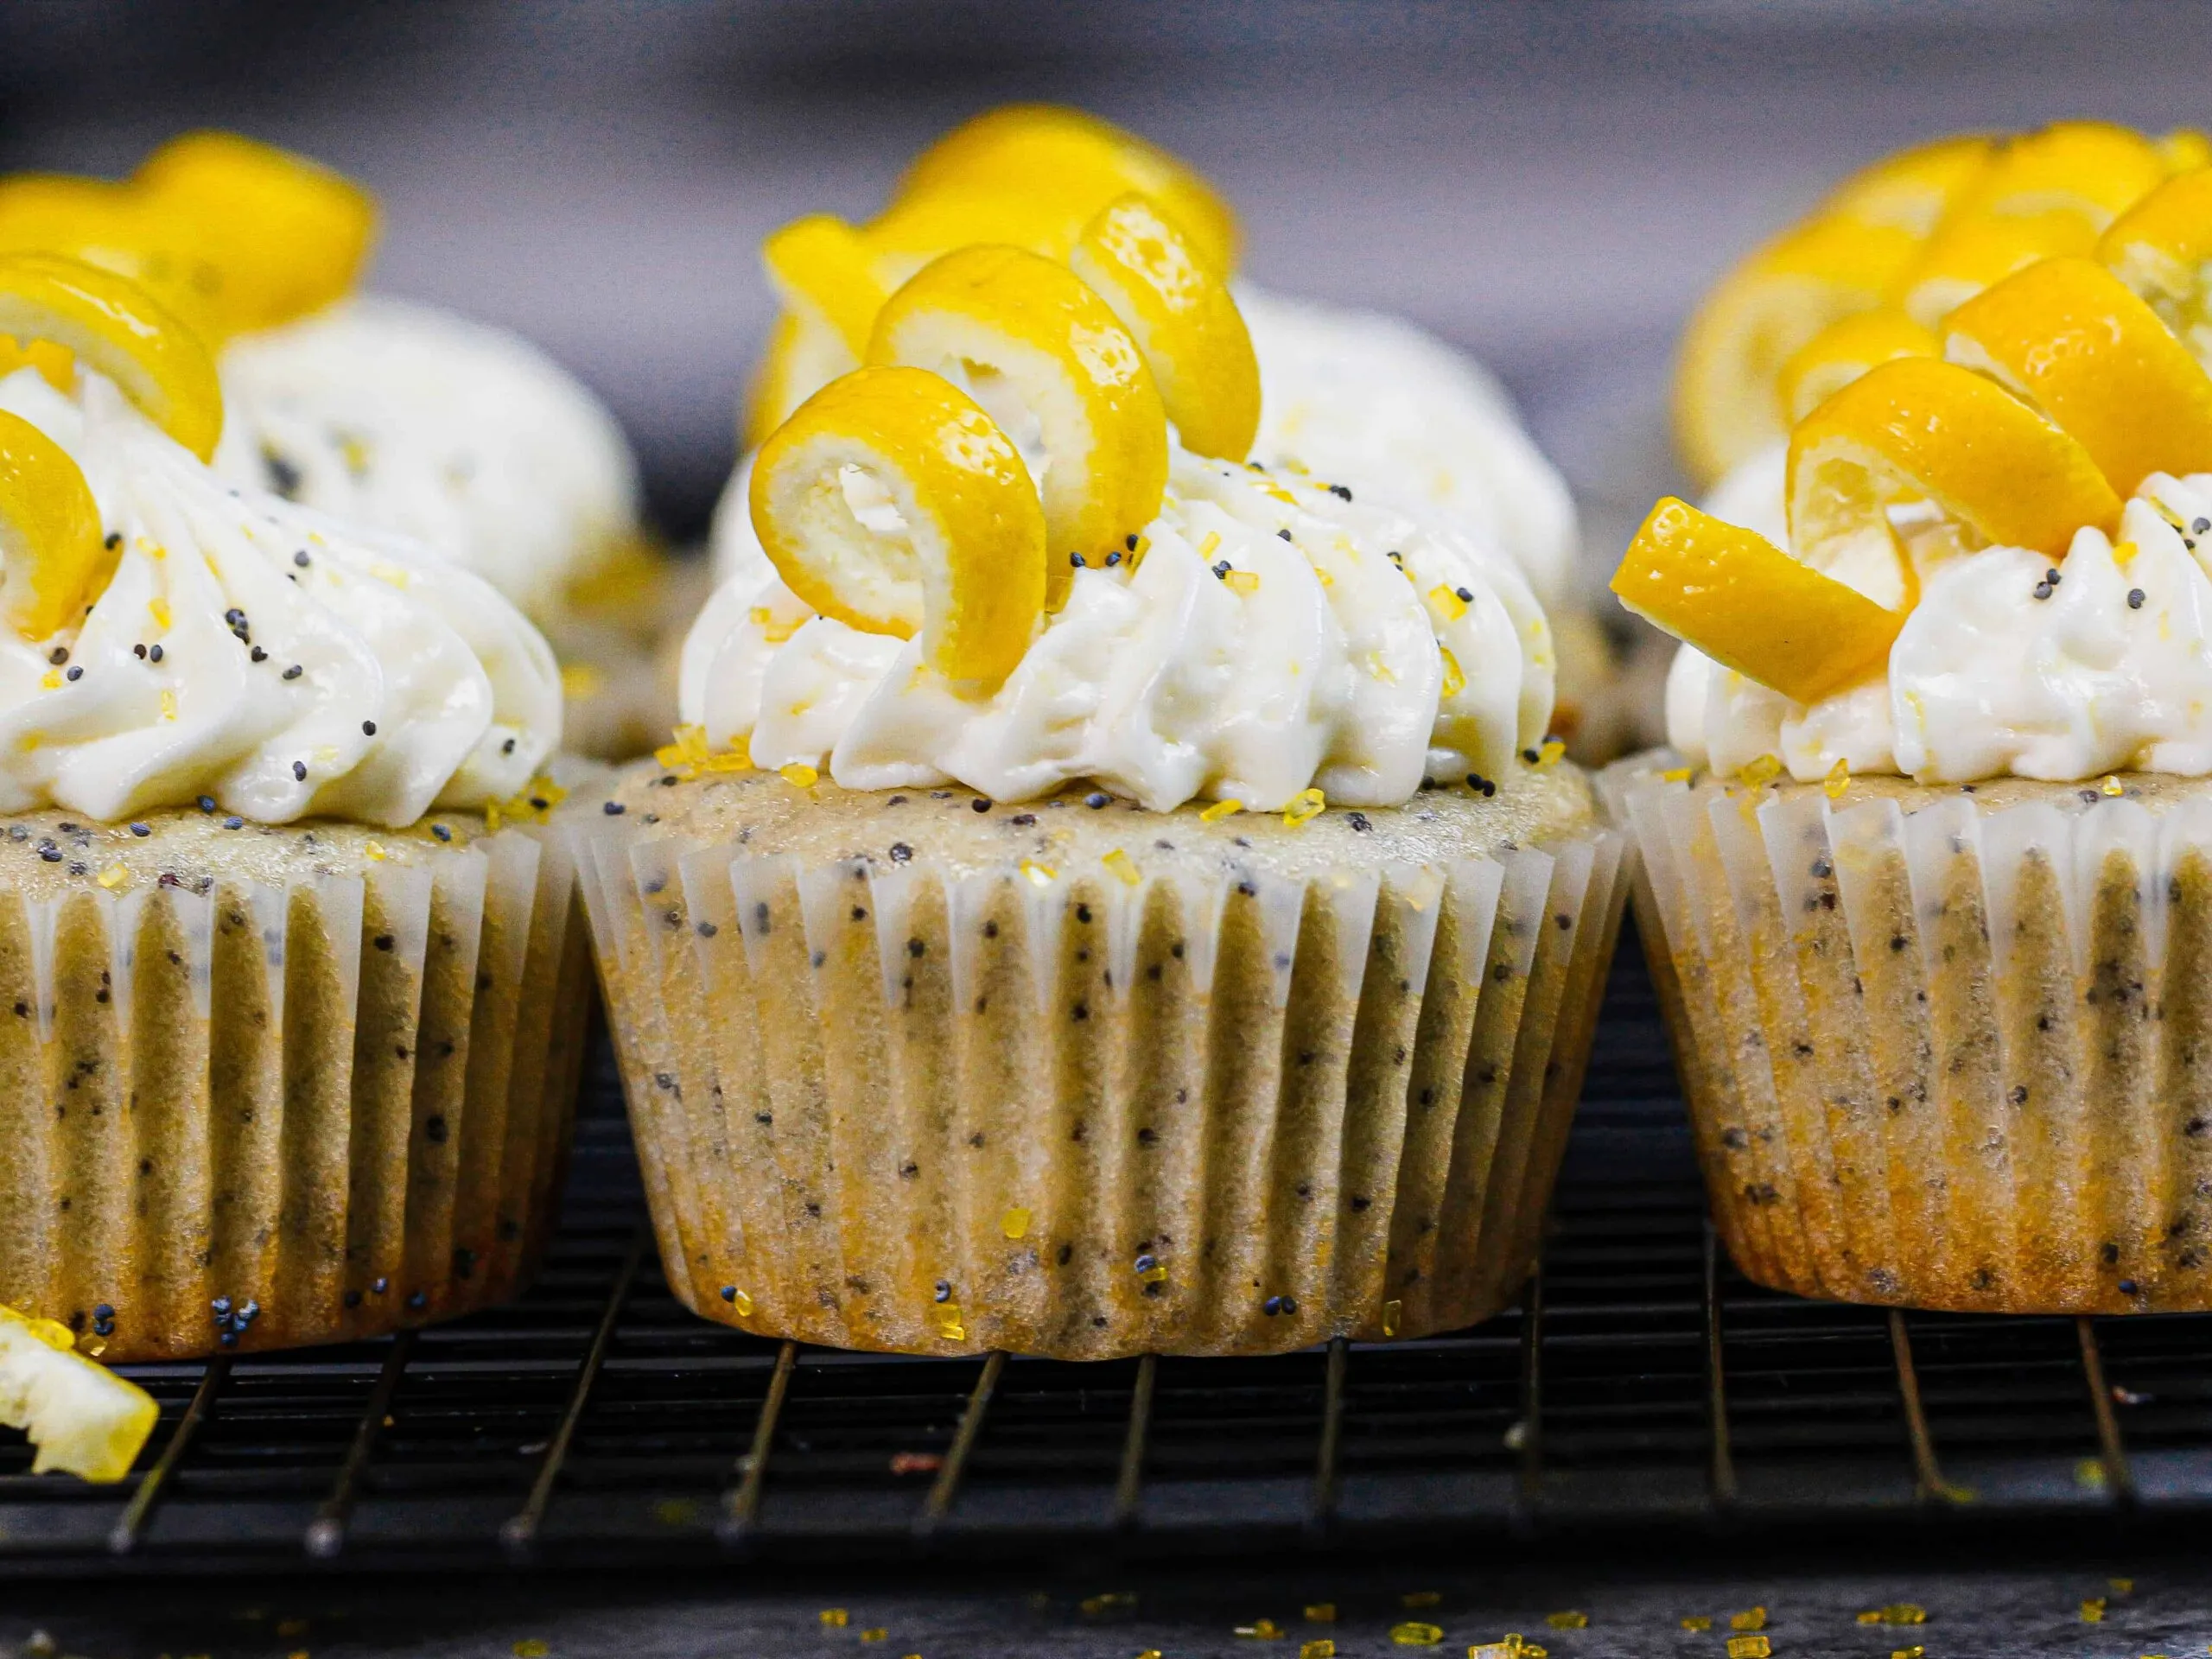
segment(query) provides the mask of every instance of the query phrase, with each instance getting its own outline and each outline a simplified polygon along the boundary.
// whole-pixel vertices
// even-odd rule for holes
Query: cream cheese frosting
[[[486,582],[419,542],[361,530],[251,486],[231,485],[151,424],[100,375],[80,369],[77,392],[64,396],[28,368],[0,379],[0,407],[31,423],[73,457],[86,478],[118,564],[79,626],[36,643],[0,628],[0,811],[50,804],[104,821],[190,804],[266,823],[322,814],[398,828],[436,806],[467,810],[521,792],[560,741],[561,682],[549,647],[522,616]]]
[[[1728,774],[1773,754],[1800,781],[1828,777],[1840,761],[1853,772],[1896,772],[1927,783],[1964,783],[2000,776],[2067,782],[2128,770],[2202,776],[2212,768],[2212,475],[2151,476],[2124,508],[2117,541],[2088,526],[2076,532],[2062,566],[2018,547],[1993,546],[1926,563],[1919,600],[1891,650],[1885,674],[1807,707],[1683,647],[1670,671],[1665,699],[1669,741],[1688,760]],[[1866,590],[1870,575],[1840,569],[1829,573]]]
[[[1350,480],[1416,514],[1452,523],[1478,543],[1499,547],[1514,560],[1542,603],[1556,607],[1570,584],[1579,537],[1573,500],[1563,480],[1524,431],[1504,390],[1473,359],[1408,322],[1388,315],[1289,299],[1242,282],[1235,290],[1260,363],[1262,389],[1262,423],[1251,454],[1278,470],[1300,468],[1325,480]]]
[[[1202,797],[1272,810],[1316,786],[1336,805],[1395,805],[1431,780],[1500,772],[1544,734],[1554,700],[1551,641],[1542,612],[1516,568],[1457,530],[1338,486],[1200,458],[1175,449],[1163,509],[1145,531],[1141,560],[1077,570],[1068,603],[1045,622],[1014,673],[991,695],[967,697],[921,666],[918,643],[862,632],[811,612],[783,585],[753,537],[731,533],[732,495],[725,497],[721,543],[737,564],[695,624],[683,652],[682,715],[718,748],[745,746],[755,766],[810,766],[854,790],[961,784],[1002,802],[1033,798],[1085,778],[1156,810]]]
[[[614,418],[571,376],[519,337],[428,307],[364,296],[283,327],[234,339],[219,359],[227,420],[214,465],[231,482],[271,491],[352,523],[416,538],[474,570],[538,620],[557,618],[568,586],[638,525],[636,466]]]

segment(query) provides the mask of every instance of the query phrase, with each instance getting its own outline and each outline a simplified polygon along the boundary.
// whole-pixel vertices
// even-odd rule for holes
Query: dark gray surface
[[[0,1656],[30,1656],[32,1631],[48,1631],[57,1652],[92,1659],[309,1655],[317,1659],[420,1655],[420,1659],[512,1659],[518,1643],[543,1642],[550,1659],[750,1659],[753,1656],[923,1656],[925,1659],[1126,1659],[1154,1648],[1166,1659],[1292,1659],[1304,1641],[1331,1636],[1343,1658],[1424,1652],[1452,1656],[1516,1630],[1560,1659],[1620,1659],[1725,1655],[1730,1616],[1763,1605],[1774,1656],[1883,1656],[1918,1643],[1932,1659],[2202,1655],[2212,1635],[2212,1579],[2202,1567],[2158,1570],[2087,1549],[2075,1566],[1966,1572],[1896,1567],[1823,1573],[1715,1571],[1654,1576],[1618,1560],[1383,1572],[1294,1560],[1261,1579],[1217,1572],[1194,1581],[1103,1573],[1090,1581],[870,1585],[857,1575],[825,1574],[806,1586],[680,1584],[482,1584],[212,1586],[184,1590],[122,1586],[14,1593],[0,1616]],[[1901,1601],[1922,1605],[1929,1621],[1914,1628],[1859,1625],[1857,1613]],[[1441,1645],[1408,1649],[1390,1640],[1392,1624],[1431,1620],[1446,1632]],[[1109,1592],[1134,1594],[1136,1605],[1086,1615],[1082,1600]],[[1333,1599],[1340,1616],[1332,1625],[1303,1621],[1304,1604]],[[1287,1632],[1275,1642],[1236,1636],[1262,1617]],[[1571,1610],[1588,1616],[1586,1629],[1552,1630],[1546,1617]],[[2082,1602],[2106,1599],[2105,1620],[2084,1624]],[[1427,1591],[1440,1602],[1408,1612],[1400,1598]],[[1711,1631],[1685,1631],[1680,1621],[1694,1614],[1713,1620]],[[843,1627],[824,1626],[823,1611],[845,1610]],[[2113,1574],[2133,1574],[2130,1593],[2112,1588]]]

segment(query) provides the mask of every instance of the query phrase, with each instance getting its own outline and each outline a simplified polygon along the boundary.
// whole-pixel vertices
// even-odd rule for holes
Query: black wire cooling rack
[[[870,1356],[781,1344],[694,1319],[669,1296],[651,1247],[615,1079],[602,1042],[588,1087],[565,1218],[536,1287],[516,1306],[370,1344],[125,1370],[161,1400],[163,1417],[132,1483],[107,1490],[32,1474],[22,1437],[0,1431],[0,1573],[264,1572],[294,1566],[471,1568],[784,1556],[1228,1552],[1681,1522],[1834,1529],[1914,1515],[1957,1531],[2008,1519],[2212,1510],[2212,1316],[2083,1320],[1902,1314],[1766,1294],[1734,1274],[1707,1230],[1663,1033],[1631,927],[1623,939],[1542,1268],[1518,1308],[1471,1331],[1434,1339],[1225,1360],[1160,1358],[1096,1364]]]

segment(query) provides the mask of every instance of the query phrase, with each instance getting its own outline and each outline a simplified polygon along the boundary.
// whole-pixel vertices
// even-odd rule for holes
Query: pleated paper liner
[[[1814,1297],[1957,1310],[2066,1314],[2212,1307],[2212,783],[2133,775],[2106,787],[2006,782],[1964,790],[1859,779],[1834,802],[1819,785],[1759,788],[1666,780],[1649,756],[1610,768],[1601,785],[1641,851],[1637,911],[1677,1052],[1716,1221],[1737,1263],[1758,1282]]]
[[[623,816],[570,819],[651,1205],[675,1294],[700,1313],[761,1333],[851,1348],[952,1355],[998,1349],[1071,1358],[1287,1351],[1334,1336],[1413,1336],[1478,1321],[1510,1300],[1526,1277],[1573,1113],[1622,899],[1621,840],[1584,814],[1585,834],[1541,850],[1422,822],[1425,847],[1461,834],[1468,855],[1400,861],[1412,813],[1354,814],[1376,860],[1284,875],[1294,864],[1192,814],[1128,816],[1122,832],[1141,849],[1217,842],[1242,862],[1152,875],[1119,851],[982,866],[932,857],[931,837],[973,831],[965,811],[874,824],[890,855],[806,858],[646,825],[639,803],[697,827],[669,791],[652,791]],[[1077,810],[1066,835],[1104,836],[1113,820]]]
[[[451,815],[467,846],[389,837],[389,850],[352,825],[242,830],[219,845],[215,819],[158,815],[149,840],[111,827],[63,825],[70,877],[36,859],[35,839],[10,849],[34,874],[0,880],[0,1303],[69,1324],[105,1360],[174,1358],[357,1338],[460,1313],[511,1296],[535,1268],[564,1166],[589,992],[588,966],[569,856],[559,839],[533,827],[482,836],[479,820]],[[51,838],[57,826],[25,817],[31,836]]]

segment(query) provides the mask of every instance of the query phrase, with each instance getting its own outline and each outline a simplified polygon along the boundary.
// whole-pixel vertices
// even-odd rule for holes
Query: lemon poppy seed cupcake
[[[1932,353],[1894,356],[1847,378],[1792,429],[1784,544],[1671,500],[1654,510],[1615,580],[1625,601],[1685,640],[1667,691],[1671,753],[1619,764],[1605,787],[1641,849],[1638,911],[1675,1040],[1716,1219],[1736,1261],[1760,1283],[1838,1300],[1988,1312],[2093,1314],[2212,1307],[2204,1213],[2206,923],[2212,898],[2212,378],[2199,361],[2212,198],[2202,172],[2161,185],[2098,238],[2095,256],[2031,262],[1944,313]]]
[[[499,804],[553,799],[542,774],[560,737],[559,677],[545,642],[486,583],[422,545],[353,528],[276,497],[230,486],[205,463],[223,417],[214,366],[195,336],[125,280],[59,258],[0,258],[0,307],[14,335],[67,346],[67,391],[24,366],[0,385],[0,1304],[69,1326],[111,1360],[175,1357],[358,1338],[463,1312],[512,1294],[537,1259],[554,1201],[574,1098],[588,970],[566,850],[531,820],[499,828]]]
[[[1111,203],[1070,266],[1004,245],[957,250],[923,267],[880,308],[865,366],[810,397],[762,446],[749,483],[759,554],[720,589],[686,641],[678,740],[601,800],[569,803],[602,981],[670,1281],[698,1312],[763,1334],[899,1352],[1276,1352],[1335,1336],[1414,1336],[1484,1318],[1524,1280],[1565,1141],[1618,913],[1620,843],[1554,739],[1548,626],[1511,561],[1361,490],[1245,462],[1258,413],[1257,374],[1233,300],[1152,200]]]

